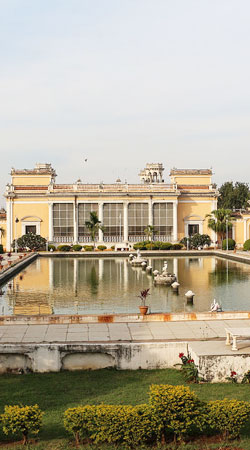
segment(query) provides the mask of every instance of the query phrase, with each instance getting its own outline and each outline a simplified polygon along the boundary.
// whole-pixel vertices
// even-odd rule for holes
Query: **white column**
[[[76,202],[74,202],[73,214],[74,220],[74,244],[77,244],[78,242],[78,206]]]
[[[149,215],[149,219],[148,224],[149,225],[153,226],[153,206],[152,199],[151,198],[149,202],[148,203],[149,212],[148,210]]]
[[[103,203],[101,202],[99,203],[98,204],[98,217],[99,221],[101,221],[102,226],[103,224]],[[99,242],[103,242],[103,231],[99,229],[99,236],[98,238]]]
[[[11,199],[8,199],[7,202],[6,207],[7,205],[6,211],[7,209],[7,237],[6,250],[9,251],[11,250],[12,229],[10,228],[12,228],[11,223],[12,225],[12,203]]]
[[[49,205],[49,241],[52,242],[53,240],[53,203],[51,202],[47,205]]]
[[[178,202],[176,199],[173,203],[173,241],[176,242],[177,242],[178,238],[178,217],[177,212]]]
[[[244,219],[244,243],[247,239],[247,219]]]
[[[235,233],[236,235],[235,230],[235,226],[233,223],[232,228],[232,239],[236,240],[235,239]]]
[[[124,222],[124,242],[128,242],[128,204],[127,202],[123,204],[124,210],[124,218],[123,216]]]

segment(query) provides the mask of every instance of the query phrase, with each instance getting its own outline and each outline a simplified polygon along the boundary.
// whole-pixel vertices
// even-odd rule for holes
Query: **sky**
[[[171,168],[213,168],[215,181],[218,185],[228,180],[250,182],[250,64],[249,59],[250,37],[250,0],[30,0],[0,0],[0,192],[4,192],[6,183],[10,181],[10,168],[33,168],[37,162],[50,163],[57,170],[57,183],[73,183],[79,178],[84,182],[113,182],[119,177],[133,183],[139,181],[138,172],[149,162],[162,162],[165,168],[165,181],[169,181],[168,176]],[[0,206],[5,204],[2,196]]]

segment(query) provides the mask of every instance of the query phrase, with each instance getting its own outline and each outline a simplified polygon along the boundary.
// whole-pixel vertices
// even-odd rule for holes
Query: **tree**
[[[228,230],[232,228],[232,222],[234,219],[232,216],[232,211],[229,209],[226,209],[223,208],[212,211],[211,214],[207,214],[206,216],[208,219],[208,227],[217,233],[220,241],[222,242],[225,237],[227,228],[228,228]]]
[[[29,234],[24,235],[17,239],[17,248],[21,248],[24,249],[28,248],[31,250],[36,250],[34,251],[41,250],[45,250],[46,248],[46,239],[38,235],[31,233],[27,233]],[[15,239],[12,244],[12,248],[15,249]]]
[[[2,227],[0,227],[0,236],[5,236],[5,229]]]
[[[250,192],[248,183],[238,182],[235,183],[231,182],[225,182],[219,189],[220,195],[218,199],[218,209],[232,209],[230,210],[238,209],[246,209],[248,206],[248,202],[250,198]]]
[[[85,226],[87,227],[89,231],[94,244],[94,250],[95,248],[96,233],[100,230],[104,231],[104,228],[99,220],[96,212],[95,211],[91,211],[93,212],[90,212],[90,220],[85,222]]]
[[[144,231],[144,232],[146,235],[151,244],[151,251],[152,249],[152,240],[153,236],[156,232],[154,226],[150,225],[147,225],[147,226]]]

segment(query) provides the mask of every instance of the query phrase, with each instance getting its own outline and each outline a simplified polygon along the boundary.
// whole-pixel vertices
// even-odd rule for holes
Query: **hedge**
[[[104,245],[99,245],[97,248],[102,251],[107,249],[108,248]]]
[[[58,252],[59,251],[68,252],[71,250],[71,246],[64,244],[60,245],[57,247]]]
[[[209,411],[209,423],[211,428],[222,433],[224,438],[235,438],[239,437],[240,430],[241,430],[248,420],[250,416],[250,403],[243,401],[233,400],[225,398],[224,400],[220,400],[212,401],[208,403]]]
[[[82,250],[82,246],[80,244],[77,244],[73,245],[72,250],[76,252],[77,252]]]
[[[234,240],[230,238],[228,238],[228,250],[234,250],[236,244],[235,240]],[[223,250],[227,250],[227,239],[224,239],[222,243],[222,248]]]
[[[151,385],[149,404],[133,406],[127,405],[112,405],[82,406],[67,409],[64,414],[64,426],[66,430],[74,435],[77,446],[81,439],[89,438],[94,444],[107,443],[117,445],[121,443],[131,447],[136,448],[145,444],[153,446],[159,441],[182,439],[189,436],[204,433],[223,433],[224,437],[238,437],[240,431],[246,424],[250,416],[250,403],[242,401],[224,399],[207,403],[201,401],[189,387],[166,385]]]
[[[152,250],[179,250],[183,248],[183,245],[180,243],[173,244],[168,242],[156,241],[151,241],[153,242],[147,241],[141,241],[143,242],[139,242],[133,245],[133,248],[136,250],[151,250],[152,247]]]
[[[87,405],[69,409],[64,412],[64,423],[65,429],[74,435],[77,446],[80,442],[80,438],[90,438],[95,444],[102,443],[110,443],[117,444],[123,442],[130,446],[135,447],[144,443],[156,441],[155,425],[152,422],[152,417],[150,405],[139,405],[135,406],[123,405],[105,405],[91,406]]]
[[[158,438],[162,437],[166,438],[173,434],[175,438],[179,439],[198,431],[204,431],[206,426],[206,417],[207,409],[205,404],[199,400],[195,393],[191,391],[188,387],[183,386],[161,385],[152,385],[150,389],[150,403],[152,411],[152,416],[157,426],[157,432]]]
[[[245,251],[249,251],[250,249],[250,239],[246,240],[243,246],[243,250]]]
[[[85,251],[93,251],[94,247],[95,246],[89,245],[85,245],[84,248]]]

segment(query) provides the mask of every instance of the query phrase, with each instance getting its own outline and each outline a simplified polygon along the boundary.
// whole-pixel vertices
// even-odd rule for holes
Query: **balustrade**
[[[74,237],[72,236],[54,236],[53,241],[53,242],[58,243],[73,243]]]

